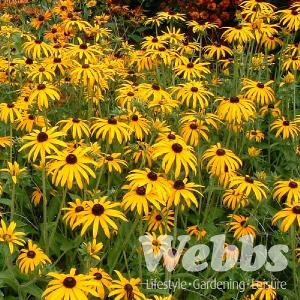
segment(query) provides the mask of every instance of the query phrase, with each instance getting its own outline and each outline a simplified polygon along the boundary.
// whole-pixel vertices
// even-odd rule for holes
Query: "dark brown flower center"
[[[264,84],[260,82],[258,84],[257,82],[257,87],[260,88],[264,88]]]
[[[39,84],[37,87],[38,90],[44,90],[46,87],[46,85],[44,84]]]
[[[251,135],[256,136],[257,134],[257,132],[253,130],[251,131]]]
[[[35,44],[41,44],[43,42],[40,40],[35,40]]]
[[[169,133],[167,137],[169,138],[167,139],[174,140],[175,140],[176,136],[174,134],[170,133],[170,135]]]
[[[36,255],[37,254],[33,251],[31,250],[27,252],[27,257],[31,259],[33,259]]]
[[[152,39],[152,43],[157,43],[158,41],[159,40],[155,37],[153,38]]]
[[[98,272],[93,274],[96,280],[101,280],[102,278],[102,274]]]
[[[180,190],[185,188],[185,185],[183,181],[181,180],[176,180],[174,183],[173,187],[177,190]]]
[[[108,161],[113,161],[115,159],[111,156],[107,156],[106,159]]]
[[[109,118],[108,120],[108,124],[112,125],[116,125],[117,124],[117,120],[116,119],[112,117],[113,118]]]
[[[230,102],[233,103],[239,103],[239,97],[235,96],[234,97],[230,97]]]
[[[183,151],[183,147],[178,143],[174,143],[172,146],[172,150],[176,153],[179,153]]]
[[[246,220],[244,220],[240,222],[240,225],[244,227],[246,226]]]
[[[15,105],[12,103],[8,103],[7,106],[7,108],[11,108],[9,109],[14,108]]]
[[[126,284],[124,287],[125,292],[126,290],[127,295],[132,295],[133,289],[133,288],[131,284]],[[132,300],[132,297],[131,298]]]
[[[26,64],[33,64],[33,60],[31,58],[27,58],[25,61]]]
[[[253,178],[249,176],[245,176],[245,181],[248,183],[253,184],[254,183],[254,179]]]
[[[296,8],[293,8],[291,11],[291,13],[292,15],[297,16],[298,14],[298,12]]]
[[[51,33],[55,34],[56,32],[57,34],[57,29],[56,28],[52,28],[51,31]]]
[[[152,243],[153,246],[155,247],[160,245],[159,241],[155,240],[153,240]]]
[[[66,162],[69,164],[76,164],[78,159],[77,159],[76,155],[72,154],[68,154],[66,158]]]
[[[300,214],[300,206],[294,206],[292,210],[294,214]]]
[[[146,194],[146,188],[143,186],[139,187],[136,189],[136,192],[137,194],[142,196]]]
[[[53,62],[56,63],[61,63],[61,58],[54,58]]]
[[[37,137],[37,141],[41,143],[46,141],[48,140],[48,136],[47,133],[43,132],[39,132],[41,133],[38,133]]]
[[[190,61],[187,65],[187,68],[193,68],[194,66],[195,65],[191,62]]]
[[[192,123],[189,125],[190,129],[195,130],[199,127],[198,126],[196,123]]]
[[[283,126],[289,126],[290,124],[290,122],[286,120],[284,121],[283,122]]]
[[[83,50],[86,50],[88,48],[87,44],[81,44],[79,48]]]
[[[78,213],[84,210],[84,207],[82,206],[78,206],[75,208],[75,212]]]
[[[133,121],[138,121],[139,118],[138,115],[133,115],[131,119]]]
[[[159,85],[155,84],[153,84],[152,87],[152,89],[157,91],[161,89],[160,88]]]
[[[33,115],[29,115],[28,118],[28,119],[33,121],[35,119]]]
[[[289,187],[294,189],[295,188],[299,187],[298,186],[298,184],[296,182],[292,181],[289,182]]]
[[[274,109],[274,104],[269,104],[268,107],[268,109]]]
[[[44,72],[45,70],[45,68],[44,67],[40,67],[39,70],[39,72]]]
[[[103,214],[105,209],[104,208],[101,204],[95,204],[92,208],[92,212],[95,216],[99,216]]]
[[[83,64],[82,67],[84,69],[88,69],[89,68],[89,64]]]
[[[69,288],[74,288],[76,285],[76,279],[74,277],[68,276],[70,277],[66,277],[63,281],[63,283],[64,287]]]
[[[158,177],[156,173],[152,171],[150,171],[147,175],[148,178],[152,181],[156,181]]]
[[[194,92],[198,92],[198,88],[196,87],[191,87],[191,91]]]
[[[155,221],[161,221],[163,219],[161,215],[156,215],[155,219],[157,220]]]
[[[221,149],[217,149],[216,154],[216,155],[220,156],[224,156],[226,153],[226,151],[224,149],[220,148]]]
[[[135,95],[134,94],[133,92],[129,92],[128,91],[127,96],[131,97]]]
[[[73,118],[72,121],[74,123],[79,123],[80,121],[81,120],[77,118]]]
[[[43,21],[45,20],[45,17],[41,15],[38,17],[38,20],[42,22]]]

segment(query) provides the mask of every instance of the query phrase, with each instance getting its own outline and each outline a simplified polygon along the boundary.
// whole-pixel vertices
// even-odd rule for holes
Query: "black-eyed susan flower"
[[[239,256],[239,249],[234,245],[230,245],[226,243],[224,243],[224,248],[222,260],[224,261],[227,260],[237,261],[237,260]]]
[[[25,236],[25,233],[20,231],[16,231],[16,228],[17,224],[13,221],[8,224],[8,227],[7,225],[3,219],[1,219],[0,234],[0,243],[6,244],[9,248],[10,253],[13,254],[15,245],[21,246],[25,245],[24,244],[23,236]]]
[[[261,153],[262,150],[252,146],[253,147],[249,147],[247,151],[249,156],[252,157],[257,157],[262,154]]]
[[[69,274],[62,274],[54,272],[49,272],[47,275],[55,279],[50,280],[46,289],[41,296],[48,300],[60,300],[68,298],[70,300],[75,300],[79,297],[83,300],[88,300],[88,293],[96,297],[99,296],[94,288],[97,286],[97,281],[93,280],[93,276],[81,274],[76,275],[76,269],[72,268]]]
[[[246,92],[245,93],[245,97],[246,97],[261,105],[265,105],[275,101],[275,95],[273,90],[270,86],[273,82],[271,80],[265,83],[248,79],[244,79],[243,84],[242,91]]]
[[[231,227],[230,228],[229,230],[234,232],[234,236],[237,240],[238,239],[243,236],[248,235],[249,235],[253,238],[255,238],[256,234],[256,230],[255,226],[251,225],[248,224],[249,220],[249,217],[247,217],[240,215],[231,214],[229,217],[232,220],[227,224]]]
[[[116,138],[119,143],[120,144],[129,140],[132,132],[131,128],[125,123],[121,121],[117,120],[117,118],[112,117],[108,119],[96,118],[94,123],[91,127],[91,133],[95,135],[97,139],[102,138],[100,139],[106,140],[107,137],[107,139],[109,144],[112,144],[113,140]]]
[[[105,235],[109,238],[111,237],[111,228],[116,231],[118,230],[118,226],[114,219],[119,219],[123,221],[127,221],[126,216],[119,210],[115,208],[120,208],[120,203],[116,202],[112,202],[105,197],[100,198],[96,199],[85,202],[85,209],[79,213],[79,218],[73,227],[75,227],[82,224],[81,235],[85,234],[89,227],[92,227],[93,238],[96,238],[101,228]]]
[[[231,188],[235,188],[237,192],[241,193],[248,197],[253,194],[258,202],[267,197],[266,193],[268,190],[267,186],[261,182],[252,177],[248,175],[244,176],[238,176],[231,178],[231,180],[229,186]]]
[[[241,193],[234,189],[226,189],[224,193],[222,202],[224,206],[228,207],[229,209],[234,210],[237,208],[243,207],[247,205],[248,204],[248,200],[245,194]]]
[[[53,51],[50,45],[43,41],[38,39],[34,39],[36,40],[30,40],[24,43],[23,48],[26,55],[33,58],[34,60],[37,59],[44,57],[49,57],[52,53]]]
[[[249,130],[251,131],[247,131],[246,135],[249,140],[255,139],[254,140],[257,142],[261,142],[265,137],[264,133],[260,130]]]
[[[170,12],[166,11],[162,11],[157,13],[157,17],[162,20],[171,21],[185,21],[185,14],[181,13]]]
[[[146,188],[146,192],[151,192],[153,188],[154,189],[159,197],[166,200],[169,196],[170,190],[167,179],[160,173],[157,173],[153,171],[148,168],[143,169],[145,170],[136,169],[132,170],[128,176],[126,177],[129,182],[129,186],[135,188],[139,186],[145,186]]]
[[[68,49],[68,54],[69,54],[71,58],[81,60],[86,60],[87,63],[91,63],[95,62],[96,58],[95,55],[100,54],[101,52],[97,47],[96,45],[91,45],[82,41],[79,37],[78,40],[79,44],[69,44]]]
[[[137,137],[136,138],[141,140],[143,139],[149,134],[150,130],[150,121],[148,120],[144,117],[135,109],[131,110],[128,111],[128,116],[126,116],[127,121],[129,126],[132,130],[133,134]]]
[[[143,42],[141,43],[142,49],[152,50],[155,49],[157,50],[158,49],[161,47],[165,47],[167,44],[167,42],[163,36],[158,36],[154,37],[152,36],[148,36],[146,37],[145,37]]]
[[[186,143],[192,146],[196,146],[198,145],[201,138],[202,138],[207,141],[208,141],[209,137],[208,136],[209,129],[205,124],[203,121],[200,121],[196,119],[195,120],[186,122],[182,122],[182,119],[181,122],[181,134],[183,138]]]
[[[143,83],[139,85],[139,91],[140,97],[141,97],[147,100],[152,100],[157,102],[165,100],[171,100],[170,95],[167,91],[165,91],[162,87],[157,84],[156,84]]]
[[[217,60],[227,57],[225,56],[229,56],[233,55],[233,51],[228,47],[219,43],[217,43],[203,47],[206,54],[209,59],[213,59],[216,58]]]
[[[74,224],[80,219],[81,215],[78,214],[83,211],[85,209],[86,203],[87,202],[80,200],[82,199],[77,198],[72,202],[68,202],[69,207],[63,208],[61,209],[64,211],[66,211],[65,216],[64,214],[63,219],[72,229],[74,228]]]
[[[134,162],[136,164],[140,163],[138,162],[145,163],[146,166],[150,167],[152,166],[153,158],[153,147],[148,144],[148,143],[141,141],[137,141],[137,143],[136,144],[132,144],[128,146],[124,147],[125,153],[124,151],[124,155],[128,155]]]
[[[112,279],[110,275],[101,268],[91,268],[89,271],[89,275],[92,276],[93,276],[93,280],[96,281],[97,285],[93,286],[96,291],[98,295],[98,296],[101,300],[105,299],[105,297],[108,293],[110,287],[112,283]]]
[[[209,104],[209,100],[213,95],[213,93],[208,90],[202,82],[198,81],[189,81],[191,82],[181,84],[177,87],[172,88],[172,94],[176,93],[176,99],[187,106],[188,107],[195,109],[199,107],[204,110]]]
[[[277,118],[282,114],[281,111],[280,107],[281,105],[281,101],[277,101],[276,103],[271,103],[262,107],[259,111],[259,113],[263,116],[265,116],[269,114],[276,118]]]
[[[255,282],[251,284],[252,289],[254,289],[255,290],[254,295],[254,299],[267,300],[275,300],[277,297],[276,289],[269,283],[265,281],[255,281]]]
[[[273,225],[277,223],[280,219],[283,219],[279,227],[282,232],[287,232],[293,224],[294,225],[300,227],[300,202],[296,202],[292,204],[286,204],[286,207],[281,210],[275,214],[272,220]]]
[[[282,69],[285,71],[296,71],[300,69],[300,56],[298,55],[294,55],[296,56],[288,56],[284,57],[284,60],[282,65]]]
[[[238,96],[234,96],[229,98],[222,98],[216,99],[220,101],[217,108],[217,114],[220,119],[228,122],[235,125],[241,124],[250,120],[255,116],[255,107],[253,101],[241,95]]]
[[[133,278],[129,279],[129,280],[122,275],[119,271],[115,270],[115,272],[118,276],[118,280],[113,280],[111,285],[110,286],[110,292],[108,296],[111,297],[115,297],[115,299],[126,300],[132,299],[141,300],[146,300],[146,298],[144,294],[140,291],[138,286],[141,280],[138,278]]]
[[[208,160],[207,166],[207,170],[211,171],[213,175],[217,175],[218,176],[225,172],[225,169],[227,169],[227,172],[232,172],[237,170],[242,166],[242,162],[238,156],[237,156],[230,150],[222,147],[220,143],[216,143],[218,144],[214,145],[204,152],[203,157],[202,155],[202,160]]]
[[[154,300],[172,300],[173,299],[172,295],[164,296],[160,296],[154,295]]]
[[[12,102],[13,103],[1,103],[0,106],[0,120],[6,123],[15,123],[13,122],[21,117],[21,106],[17,104]]]
[[[200,61],[201,60],[197,59],[194,61],[188,61],[174,68],[175,73],[177,77],[181,76],[185,79],[190,80],[197,78],[206,78],[204,77],[211,72],[207,66],[209,66],[209,63],[200,62]]]
[[[300,181],[291,179],[285,181],[283,180],[275,182],[274,190],[273,195],[273,199],[278,199],[279,201],[283,201],[283,200],[287,203],[289,203],[300,202]]]
[[[130,211],[132,211],[136,210],[139,215],[145,214],[143,215],[148,215],[151,207],[155,207],[157,210],[161,210],[161,206],[165,206],[165,201],[164,199],[159,197],[154,188],[150,191],[147,192],[147,190],[145,186],[135,186],[133,187],[129,185],[125,185],[121,188],[128,190],[128,192],[123,196],[122,203],[122,207],[126,210],[130,209]]]
[[[53,127],[49,129],[45,127],[40,130],[33,130],[30,134],[23,137],[23,140],[27,142],[19,149],[19,152],[29,148],[30,150],[28,154],[28,160],[33,160],[34,163],[37,159],[39,155],[42,163],[46,162],[45,161],[46,155],[54,152],[57,153],[59,152],[58,146],[64,147],[67,146],[66,143],[57,138],[61,137],[65,135],[63,132],[57,131],[57,127]]]
[[[174,227],[174,211],[170,209],[164,208],[161,211],[156,209],[153,210],[147,215],[142,219],[147,221],[148,225],[147,231],[150,232],[155,232],[159,231],[160,234],[165,234],[171,231],[172,227]]]
[[[252,29],[248,22],[244,24],[238,25],[235,27],[223,27],[227,29],[225,31],[222,35],[221,38],[222,38],[229,43],[234,43],[243,44],[248,42],[254,39],[255,38],[253,32],[252,34]]]
[[[32,240],[28,240],[27,243],[26,247],[20,250],[20,254],[17,259],[17,263],[19,268],[21,272],[27,274],[30,272],[32,272],[37,269],[37,268],[47,264],[51,264],[51,261],[48,256],[44,253],[42,249],[32,242]]]
[[[206,21],[200,22],[195,21],[197,20],[192,20],[187,22],[187,25],[193,29],[191,30],[195,33],[198,33],[203,34],[207,33],[208,30],[213,29],[217,29],[218,27],[217,25],[211,22]]]
[[[37,102],[39,109],[41,110],[44,108],[48,109],[49,105],[49,100],[54,101],[58,101],[60,98],[60,94],[58,88],[56,88],[53,84],[47,83],[44,82],[37,85],[32,91],[29,97],[29,101],[36,102]]]
[[[153,145],[153,158],[157,158],[163,155],[162,162],[162,167],[167,174],[170,172],[172,167],[174,168],[174,174],[175,178],[179,177],[181,169],[183,168],[186,176],[190,173],[190,168],[196,174],[196,166],[197,160],[193,152],[193,148],[187,145],[182,141],[178,140],[174,142],[175,141],[167,141],[163,140]]]
[[[89,148],[84,149],[79,146],[73,151],[62,151],[47,157],[52,160],[47,164],[47,170],[48,174],[52,176],[52,183],[57,186],[67,186],[68,189],[71,189],[75,181],[79,188],[83,189],[85,183],[89,184],[91,177],[95,178],[96,177],[95,173],[90,166],[96,166],[96,162],[90,158],[87,154],[89,152]]]
[[[192,182],[188,182],[187,178],[183,180],[169,181],[170,187],[170,196],[168,197],[167,206],[169,208],[173,206],[177,206],[188,207],[190,208],[193,203],[197,208],[199,200],[198,202],[196,195],[202,195],[200,191],[198,189],[203,186],[196,184]]]
[[[1,172],[5,172],[9,173],[14,184],[16,184],[19,176],[27,170],[26,167],[22,168],[20,168],[20,165],[15,161],[12,163],[8,161],[7,164],[7,168],[0,169]]]
[[[101,168],[102,167],[106,166],[109,172],[111,173],[115,171],[121,173],[122,171],[122,166],[125,167],[127,167],[127,165],[126,161],[119,158],[121,155],[121,153],[113,153],[111,154],[103,154],[101,158],[97,161],[97,166]]]
[[[66,133],[71,132],[74,139],[80,139],[83,137],[81,136],[89,137],[90,132],[89,131],[89,125],[88,127],[87,121],[74,117],[76,118],[70,118],[66,120],[62,120],[58,122],[58,124],[62,124],[62,131]]]
[[[31,80],[40,83],[44,83],[42,82],[47,81],[51,82],[55,76],[55,72],[54,71],[50,65],[42,64],[41,65],[37,65],[32,68],[29,73],[28,76]]]
[[[277,11],[280,15],[280,23],[282,26],[286,28],[290,31],[297,31],[300,27],[300,13],[299,9],[298,9],[294,7],[294,8]]]
[[[296,122],[288,120],[284,117],[281,117],[274,121],[271,125],[271,131],[276,130],[276,132],[275,136],[277,137],[281,136],[283,140],[290,138],[294,139],[299,135],[300,129]]]
[[[83,245],[85,248],[87,254],[92,258],[98,261],[100,261],[100,257],[97,255],[103,247],[103,243],[99,242],[99,244],[96,239],[93,239],[91,242],[83,243]]]
[[[197,225],[193,225],[191,226],[190,226],[186,228],[186,232],[191,236],[195,236],[199,241],[203,239],[207,234],[207,231],[203,228],[201,228]]]
[[[41,127],[45,127],[47,122],[43,116],[29,114],[26,112],[24,112],[21,117],[21,118],[16,120],[17,128],[15,129],[20,130],[24,130],[29,133],[30,132],[31,132],[34,126]]]

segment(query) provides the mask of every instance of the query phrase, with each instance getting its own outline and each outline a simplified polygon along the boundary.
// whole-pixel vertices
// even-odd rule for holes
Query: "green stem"
[[[11,203],[11,213],[10,220],[12,220],[15,213],[15,189],[16,187],[14,181],[12,184],[12,188]]]
[[[47,211],[47,201],[46,182],[46,171],[45,167],[43,167],[42,172],[42,181],[43,199],[43,233],[42,231],[44,246],[45,246],[45,250],[48,255],[49,252],[48,233],[47,226],[48,228]]]

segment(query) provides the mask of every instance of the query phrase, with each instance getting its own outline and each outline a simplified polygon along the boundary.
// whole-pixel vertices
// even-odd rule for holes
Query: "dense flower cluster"
[[[203,299],[225,298],[271,300],[287,297],[296,300],[299,293],[299,266],[300,190],[299,147],[300,125],[298,80],[300,67],[300,45],[295,41],[300,25],[300,3],[295,1],[289,8],[280,10],[271,3],[258,0],[242,1],[237,16],[238,26],[222,28],[217,20],[201,22],[189,20],[185,14],[163,11],[143,22],[149,33],[134,45],[129,43],[124,21],[126,16],[134,20],[134,13],[110,14],[96,1],[59,0],[41,7],[38,14],[17,14],[11,6],[0,14],[0,193],[1,213],[0,236],[1,291],[6,299],[83,300],[91,298],[125,300],[153,299],[158,300],[192,299],[197,290],[166,289],[159,291],[145,287],[145,280],[156,278],[160,280],[225,278],[248,282],[249,288],[243,292],[232,290],[204,290]],[[250,236],[254,244],[288,244],[291,250],[286,254],[289,264],[284,273],[270,275],[264,268],[252,274],[243,272],[237,266],[226,273],[213,274],[211,269],[196,274],[185,274],[179,263],[173,272],[164,271],[163,267],[174,266],[181,260],[177,252],[178,235],[187,233],[192,237],[187,246],[192,246],[200,242],[209,245],[212,235],[227,233],[222,258],[239,257],[237,246],[241,237]],[[164,258],[154,274],[147,271],[139,235],[145,235],[152,252],[157,255],[162,251]],[[273,286],[273,279],[287,280],[288,293]],[[165,241],[168,233],[174,238],[171,246]],[[220,1],[219,8],[231,1]],[[211,11],[215,3],[210,1]]]

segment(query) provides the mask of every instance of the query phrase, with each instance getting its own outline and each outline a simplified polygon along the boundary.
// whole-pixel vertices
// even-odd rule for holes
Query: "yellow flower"
[[[171,141],[163,140],[153,145],[153,159],[163,156],[162,163],[162,167],[167,175],[173,166],[175,173],[174,171],[175,179],[179,177],[182,166],[186,176],[190,173],[190,168],[196,174],[196,166],[197,160],[193,152],[193,148],[185,144],[185,142],[179,140],[177,141]]]
[[[203,228],[199,228],[199,226],[197,225],[193,225],[188,227],[187,226],[186,231],[189,235],[194,236],[200,241],[201,240],[207,235],[207,231]]]
[[[76,118],[70,118],[66,120],[62,120],[57,123],[59,124],[63,124],[62,131],[66,133],[68,133],[68,131],[71,131],[72,133],[72,137],[75,139],[81,139],[83,134],[84,135],[87,137],[89,137],[90,133],[89,131],[89,127],[87,123],[87,121],[83,120],[80,119],[75,117]]]
[[[7,244],[9,248],[11,254],[13,254],[14,250],[14,245],[18,245],[21,246],[24,244],[24,240],[21,238],[26,234],[22,232],[15,231],[16,227],[16,223],[14,222],[12,222],[7,226],[3,219],[1,219],[0,236],[0,242],[3,243]]]
[[[36,161],[39,155],[41,159],[41,163],[44,163],[46,158],[46,154],[49,154],[53,152],[58,153],[59,151],[57,146],[67,147],[66,143],[57,138],[65,135],[63,132],[57,131],[57,127],[54,127],[47,130],[45,126],[41,131],[37,130],[33,130],[30,134],[23,137],[23,140],[28,141],[19,149],[19,153],[25,149],[30,148],[28,155],[28,160]]]
[[[97,243],[96,239],[93,239],[92,242],[84,243],[83,244],[85,247],[88,255],[89,255],[93,258],[99,261],[100,261],[100,257],[96,254],[103,248],[103,243]]]
[[[265,281],[256,281],[250,286],[254,289],[255,289],[254,295],[254,299],[267,300],[274,300],[277,298],[276,295],[276,291],[274,287],[269,283]]]
[[[283,181],[283,180],[275,182],[274,192],[273,195],[273,199],[277,199],[280,201],[286,201],[286,203],[290,204],[296,202],[300,202],[300,181],[291,179],[287,181]]]
[[[232,210],[234,210],[237,208],[243,207],[247,205],[248,204],[248,200],[244,193],[242,193],[238,191],[235,189],[228,189],[227,191],[226,189],[223,195],[223,205],[227,207]]]
[[[283,118],[279,118],[272,123],[271,126],[271,131],[276,130],[277,130],[276,134],[274,135],[277,137],[281,135],[283,140],[290,138],[294,139],[299,135],[300,129],[297,125],[296,122],[287,120],[286,121],[285,117],[281,117]],[[297,122],[299,121],[297,120],[296,120]]]
[[[111,154],[104,154],[97,162],[98,167],[100,168],[106,166],[107,166],[109,172],[111,173],[114,171],[121,173],[122,171],[121,165],[126,167],[127,165],[126,161],[119,158],[121,155],[121,153],[113,153]]]
[[[0,120],[6,123],[14,123],[15,120],[20,118],[21,117],[21,113],[20,111],[22,107],[19,105],[15,103],[1,103],[0,106]]]
[[[261,149],[256,149],[258,148],[251,146],[253,147],[249,147],[248,150],[248,155],[251,157],[258,157],[261,153]]]
[[[256,234],[256,230],[255,226],[246,224],[248,223],[249,218],[241,215],[236,215],[232,214],[228,216],[232,219],[230,223],[227,224],[230,226],[230,231],[234,231],[234,236],[237,240],[238,239],[243,236],[248,235],[249,235],[254,238],[255,238]]]
[[[101,300],[105,300],[105,296],[110,287],[112,283],[112,279],[109,274],[104,271],[103,269],[99,268],[91,268],[89,271],[89,275],[92,275],[97,284],[94,288],[97,292],[98,296]]]
[[[120,272],[115,270],[116,273],[119,279],[117,280],[113,280],[111,285],[110,286],[110,292],[108,296],[111,297],[115,297],[115,299],[126,300],[133,299],[142,300],[146,300],[146,298],[144,294],[139,290],[138,285],[140,283],[140,279],[138,278],[132,278],[129,280],[124,277],[123,276]]]
[[[27,274],[34,271],[37,267],[51,263],[51,261],[48,256],[44,253],[42,249],[40,248],[35,244],[33,244],[32,240],[28,240],[27,243],[27,247],[20,250],[20,254],[17,259],[17,261],[16,261],[21,272]]]
[[[78,299],[79,296],[81,300],[88,300],[88,293],[96,297],[98,296],[97,292],[93,288],[97,286],[97,282],[93,278],[93,276],[80,274],[76,275],[76,269],[72,268],[69,274],[62,274],[54,272],[47,273],[49,274],[47,275],[54,278],[49,283],[45,291],[43,292],[42,297],[48,300],[58,300],[65,299],[74,300]]]
[[[14,184],[16,184],[19,176],[26,171],[26,167],[22,168],[21,169],[19,165],[15,160],[13,163],[9,162],[7,162],[8,168],[1,169],[0,171],[4,172],[8,172],[10,175]]]
[[[42,58],[42,56],[43,56],[47,57],[51,55],[53,51],[50,45],[46,44],[44,41],[37,39],[35,40],[31,40],[27,42],[25,42],[23,46],[25,54],[28,56],[32,57],[34,60],[37,59]]]
[[[84,183],[89,184],[90,177],[96,178],[95,172],[94,172],[89,165],[96,165],[96,162],[86,155],[90,149],[88,148],[83,149],[83,148],[79,146],[73,151],[66,151],[59,152],[54,155],[48,156],[49,159],[53,159],[47,164],[47,171],[49,175],[52,175],[52,183],[56,186],[67,186],[68,190],[72,188],[74,181],[75,181],[79,188],[82,189],[84,188]]]
[[[79,217],[78,221],[75,223],[73,228],[78,225],[82,225],[81,236],[84,235],[89,227],[92,226],[93,237],[94,239],[98,236],[99,230],[99,226],[103,230],[104,234],[109,238],[111,237],[111,229],[118,231],[118,226],[112,218],[120,219],[126,222],[127,220],[124,214],[120,211],[114,208],[120,207],[120,203],[116,202],[112,202],[106,199],[108,197],[102,197],[97,199],[86,201],[85,204],[84,210],[78,213]]]

